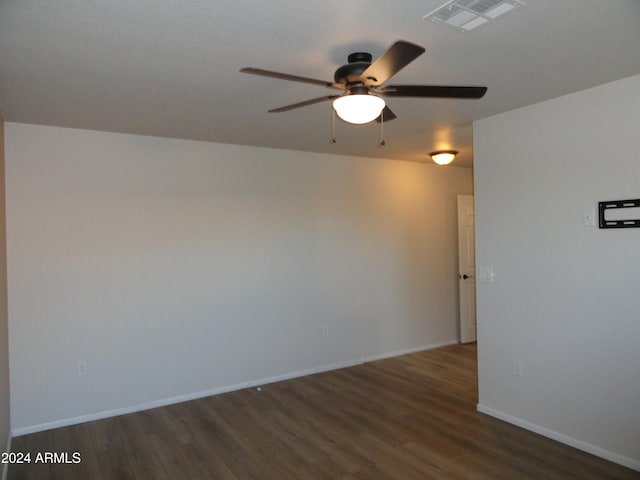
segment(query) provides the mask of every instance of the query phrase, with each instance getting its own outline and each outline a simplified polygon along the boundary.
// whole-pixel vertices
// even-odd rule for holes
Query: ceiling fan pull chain
[[[332,115],[332,120],[331,135],[330,144],[332,145],[336,143],[335,132],[335,111],[332,107],[331,109]]]
[[[383,112],[380,117],[380,134],[378,146],[379,148],[385,146],[386,144],[385,140],[384,139],[384,132],[383,128],[384,122],[384,112]]]

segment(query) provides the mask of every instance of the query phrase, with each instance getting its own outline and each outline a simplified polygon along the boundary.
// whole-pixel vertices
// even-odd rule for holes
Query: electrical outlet
[[[79,377],[86,376],[88,373],[87,361],[85,360],[78,360],[76,366],[76,375]]]
[[[595,208],[587,208],[589,209],[584,209],[583,214],[583,225],[586,227],[595,227],[596,225],[596,217]]]
[[[512,361],[512,371],[513,375],[520,377],[523,377],[523,363],[521,359],[517,358],[513,358]]]
[[[328,325],[323,325],[321,330],[323,339],[324,338],[326,338],[329,336],[329,332]]]

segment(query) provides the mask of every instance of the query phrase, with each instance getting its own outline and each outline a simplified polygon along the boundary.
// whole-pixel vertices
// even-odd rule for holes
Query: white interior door
[[[461,343],[476,342],[476,302],[475,279],[475,233],[474,210],[474,195],[458,195],[458,246],[459,268],[460,338]]]

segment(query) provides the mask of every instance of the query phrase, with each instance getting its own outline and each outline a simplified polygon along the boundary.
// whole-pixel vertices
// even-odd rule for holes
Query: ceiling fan
[[[270,113],[283,112],[333,99],[333,107],[337,115],[346,122],[356,124],[368,123],[374,120],[387,122],[397,117],[389,108],[382,97],[456,98],[467,99],[479,99],[485,95],[487,88],[480,86],[397,85],[381,85],[426,51],[423,47],[403,40],[397,40],[372,63],[372,55],[364,52],[356,52],[349,55],[347,64],[340,67],[335,71],[333,82],[249,67],[241,69],[239,72],[322,86],[333,89],[342,90],[342,93],[324,96],[269,110]]]

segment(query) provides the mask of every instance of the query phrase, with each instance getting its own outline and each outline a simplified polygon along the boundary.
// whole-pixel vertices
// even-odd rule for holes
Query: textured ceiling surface
[[[322,1],[276,0],[108,0],[5,0],[0,2],[0,107],[7,121],[39,124],[308,151],[422,161],[430,150],[453,147],[461,152],[457,165],[468,166],[472,161],[472,121],[481,118],[640,73],[640,0],[526,0],[526,4],[466,34],[421,19],[445,1],[327,0]],[[398,38],[425,46],[426,52],[394,77],[390,83],[445,85],[487,85],[488,93],[482,100],[387,98],[387,102],[398,118],[384,125],[385,148],[377,148],[379,129],[376,123],[357,127],[336,121],[336,145],[331,145],[331,103],[326,102],[283,113],[266,113],[270,109],[336,92],[322,87],[242,74],[238,69],[250,66],[330,81],[349,53],[363,50],[376,57]]]

